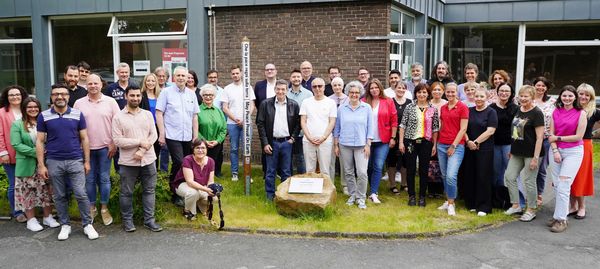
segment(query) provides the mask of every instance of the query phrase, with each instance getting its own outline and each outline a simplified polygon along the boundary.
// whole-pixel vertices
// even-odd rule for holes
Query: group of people
[[[438,208],[456,216],[456,199],[463,198],[468,210],[485,217],[494,208],[503,208],[508,215],[522,213],[521,221],[532,221],[540,204],[549,165],[556,195],[555,214],[548,224],[553,232],[563,232],[567,226],[567,216],[583,219],[586,215],[584,197],[593,194],[592,145],[591,140],[593,124],[600,119],[595,103],[594,88],[582,83],[577,89],[569,85],[562,87],[557,100],[547,95],[553,84],[543,76],[515,91],[507,71],[493,71],[488,83],[477,81],[480,74],[476,64],[465,65],[465,83],[457,84],[452,78],[448,64],[442,61],[433,66],[430,80],[423,79],[423,65],[416,63],[411,66],[411,77],[404,82],[398,69],[388,73],[388,89],[365,68],[358,68],[356,80],[344,84],[340,67],[328,67],[329,81],[313,76],[312,64],[306,61],[289,73],[289,80],[279,79],[274,63],[265,65],[265,78],[250,89],[250,113],[257,109],[256,123],[261,145],[266,198],[274,200],[277,176],[284,181],[293,174],[319,171],[325,177],[334,181],[338,162],[343,193],[349,196],[346,204],[366,210],[368,201],[378,205],[381,181],[387,173],[389,191],[398,195],[405,187],[408,193],[408,206],[426,206],[426,196],[446,194],[446,201]],[[111,158],[120,177],[120,208],[125,232],[134,232],[132,197],[136,181],[141,181],[145,227],[153,231],[163,230],[154,220],[156,169],[166,170],[170,158],[172,163],[169,178],[173,202],[183,207],[183,215],[190,220],[206,208],[208,199],[216,199],[209,185],[222,176],[223,144],[228,137],[232,181],[238,181],[238,149],[243,135],[244,93],[240,66],[230,67],[231,83],[222,89],[218,84],[218,71],[212,70],[206,73],[207,83],[200,87],[197,73],[182,67],[175,67],[171,84],[169,72],[161,67],[144,77],[139,86],[130,79],[130,66],[124,62],[118,65],[116,82],[104,86],[100,76],[91,73],[89,64],[83,62],[65,69],[64,83],[51,86],[51,108],[42,112],[41,102],[16,85],[5,88],[0,97],[0,159],[8,176],[11,215],[35,232],[44,228],[35,217],[34,207],[43,207],[43,225],[60,228],[59,240],[67,239],[71,230],[67,208],[71,193],[77,201],[85,233],[91,240],[99,237],[92,224],[99,210],[104,226],[113,223],[109,208]],[[58,213],[58,223],[51,214],[53,205]],[[419,171],[418,196],[414,179]]]

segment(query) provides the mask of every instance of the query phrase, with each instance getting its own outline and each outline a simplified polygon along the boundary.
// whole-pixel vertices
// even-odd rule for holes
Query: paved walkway
[[[600,268],[600,198],[587,199],[588,217],[584,220],[571,220],[568,230],[561,234],[554,234],[548,231],[545,222],[552,214],[554,200],[546,196],[547,203],[538,214],[538,218],[531,223],[512,222],[505,225],[476,233],[421,240],[365,240],[296,238],[222,233],[203,233],[189,229],[168,229],[160,233],[152,233],[141,227],[134,233],[125,233],[117,226],[96,226],[101,236],[98,240],[90,241],[84,236],[80,227],[75,227],[69,241],[60,242],[56,240],[58,229],[46,230],[36,234],[27,231],[24,225],[13,222],[0,222],[0,268],[224,268],[406,268],[410,267],[423,268]]]

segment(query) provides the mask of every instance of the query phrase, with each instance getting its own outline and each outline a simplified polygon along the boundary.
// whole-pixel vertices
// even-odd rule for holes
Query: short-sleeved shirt
[[[127,102],[125,98],[125,89],[120,86],[118,81],[108,85],[106,89],[102,91],[104,95],[111,97],[117,101],[118,106],[119,104],[119,109],[121,110],[126,106]],[[137,86],[136,84],[131,81],[128,81],[128,87],[131,86]]]
[[[474,140],[487,130],[488,126],[489,127],[497,128],[498,124],[498,119],[495,110],[489,107],[487,107],[481,111],[479,111],[474,107],[469,108],[469,109],[469,119],[467,131],[467,134],[470,140]],[[494,135],[492,135],[482,143],[479,146],[479,150],[494,150]]]
[[[69,89],[69,97],[68,106],[70,107],[74,107],[75,102],[81,98],[85,97],[88,93],[86,89],[86,88],[83,87],[78,85],[73,89]]]
[[[588,118],[586,130],[584,134],[583,139],[592,139],[593,136],[592,135],[593,127],[596,122],[600,121],[600,111],[599,109],[595,109],[590,117]]]
[[[191,141],[193,136],[192,133],[192,121],[197,121],[197,114],[199,111],[199,106],[194,91],[186,87],[182,91],[175,85],[162,90],[157,100],[156,109],[163,112],[164,124],[167,139],[178,141]]]
[[[519,107],[512,102],[506,103],[506,107],[502,108],[498,107],[496,103],[491,104],[490,107],[495,110],[497,115],[498,121],[498,126],[494,134],[494,141],[495,145],[510,145],[512,142],[512,123],[515,115]]]
[[[312,137],[318,137],[323,136],[326,130],[329,123],[329,118],[332,117],[337,118],[337,106],[334,101],[329,98],[325,97],[321,100],[317,100],[313,97],[304,100],[300,108],[299,116],[306,115],[306,126],[309,132]],[[329,139],[330,135],[327,139]]]
[[[192,169],[193,173],[194,181],[204,186],[207,186],[209,178],[211,172],[213,172],[215,167],[215,163],[213,159],[209,157],[208,158],[207,164],[202,167],[194,160],[193,155],[189,155],[184,157],[182,161],[182,165],[175,177],[175,179],[172,184],[173,189],[176,189],[181,183],[185,183],[185,179],[183,173],[183,168],[187,168]]]
[[[74,107],[84,113],[86,118],[87,122],[93,123],[87,127],[88,131],[89,145],[91,150],[96,150],[108,147],[109,145],[113,143],[112,136],[112,120],[115,115],[120,112],[118,105],[115,100],[102,94],[100,100],[93,101],[87,96],[76,101]]]
[[[468,107],[464,104],[462,102],[458,101],[455,106],[451,109],[449,109],[448,104],[444,104],[440,109],[441,128],[439,134],[439,143],[451,145],[453,143],[460,129],[460,123],[462,119],[469,119],[469,111]],[[464,144],[464,138],[463,136],[458,144]]]
[[[527,112],[523,112],[519,108],[513,120],[512,127],[512,136],[513,142],[511,146],[511,154],[524,157],[533,157],[535,148],[536,138],[535,128],[537,127],[544,126],[544,115],[541,109],[537,107],[535,107]],[[540,157],[544,155],[544,151],[540,150]]]
[[[236,118],[241,119],[243,118],[244,108],[243,109],[244,99],[244,89],[242,84],[238,85],[231,83],[224,88],[224,92],[221,96],[221,103],[228,103],[229,110]],[[249,85],[249,93],[250,101],[256,100],[255,94],[253,88]],[[227,116],[227,124],[236,124],[236,122]]]
[[[297,102],[299,106],[302,106],[303,101],[313,96],[313,93],[307,89],[302,87],[300,87],[300,91],[296,92],[293,91],[292,88],[289,88],[287,95],[288,98],[293,100]]]
[[[398,125],[396,128],[399,128],[402,118],[404,114],[405,108],[406,108],[408,104],[412,103],[412,100],[410,99],[406,99],[404,104],[399,104],[396,99],[392,97],[392,99],[394,102],[397,113]]]
[[[37,120],[37,131],[46,133],[46,155],[47,159],[58,160],[75,160],[84,158],[80,140],[79,131],[86,129],[86,123],[84,115],[79,110],[71,108],[67,108],[67,110],[63,115],[56,113],[53,107],[40,113]]]

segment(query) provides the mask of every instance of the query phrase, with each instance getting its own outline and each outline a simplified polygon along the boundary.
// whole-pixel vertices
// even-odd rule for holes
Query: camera
[[[210,188],[215,196],[220,196],[220,195],[223,190],[223,186],[221,184],[217,183],[213,183],[209,185],[206,187]]]

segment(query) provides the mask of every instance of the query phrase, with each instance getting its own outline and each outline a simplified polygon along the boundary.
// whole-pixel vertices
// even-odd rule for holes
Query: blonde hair
[[[158,82],[158,79],[156,75],[152,73],[150,73],[145,76],[142,82],[142,89],[141,87],[142,92],[147,92],[148,89],[146,85],[146,82],[149,77],[154,77],[156,83],[154,91],[154,95],[155,95],[157,99],[161,91],[161,88]]]
[[[585,83],[581,83],[577,88],[577,92],[578,94],[581,92],[587,93],[590,97],[590,99],[587,105],[583,106],[582,106],[584,111],[586,111],[588,119],[591,117],[594,112],[596,108],[595,99],[595,95],[594,88],[590,85]]]
[[[531,98],[535,98],[535,95],[536,91],[534,86],[528,85],[524,85],[519,89],[518,94],[519,95],[523,92],[525,92],[529,94]]]

